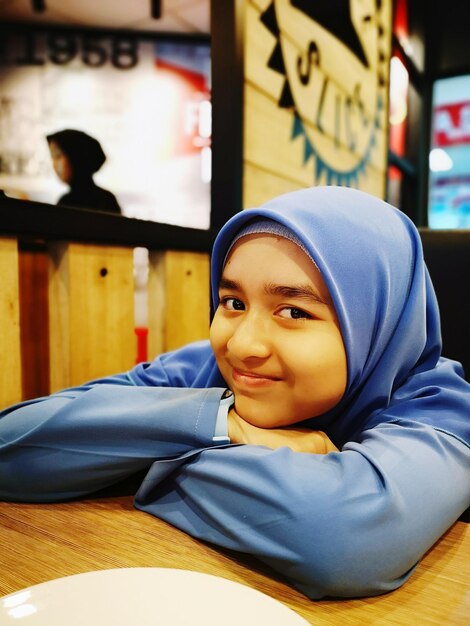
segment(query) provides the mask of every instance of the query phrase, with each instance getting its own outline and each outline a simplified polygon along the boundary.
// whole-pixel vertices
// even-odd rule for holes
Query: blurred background
[[[217,133],[222,147],[217,159],[227,159],[222,150],[235,150],[238,139],[224,127],[233,123],[235,133],[241,134],[241,127],[230,117],[231,77],[225,70],[230,67],[229,59],[237,54],[230,39],[220,41],[229,27],[234,29],[240,4],[262,16],[271,3],[280,12],[287,1],[255,0],[246,2],[199,0],[100,0],[0,0],[0,187],[10,196],[54,204],[67,188],[53,173],[45,135],[69,127],[85,130],[100,141],[109,159],[95,177],[96,183],[114,192],[125,216],[206,230],[211,226],[212,120],[213,54],[225,71],[217,71],[219,117]],[[431,3],[420,0],[395,0],[393,4],[388,105],[389,140],[385,191],[371,188],[408,213],[418,225],[434,228],[466,228],[470,227],[470,57],[465,1],[459,0]],[[238,202],[213,222],[218,226],[244,202]],[[224,182],[241,174],[228,164],[229,170],[223,173]],[[213,195],[212,211],[225,211],[224,207],[214,207]],[[385,5],[375,2],[377,12]],[[237,193],[228,193],[228,203]],[[228,93],[225,103],[220,92]]]
[[[163,4],[141,0],[123,2],[84,0],[2,0],[0,4],[1,36],[0,63],[0,187],[10,196],[54,204],[67,188],[53,172],[45,135],[67,128],[81,129],[99,140],[107,156],[107,161],[94,178],[97,184],[115,193],[125,216],[203,229],[209,228],[211,164],[211,67],[209,29],[209,0],[166,0]]]

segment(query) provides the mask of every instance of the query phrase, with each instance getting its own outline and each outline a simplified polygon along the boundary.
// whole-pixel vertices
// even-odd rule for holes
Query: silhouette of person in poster
[[[96,185],[92,176],[98,171],[106,160],[106,156],[99,141],[82,131],[71,129],[66,129],[46,136],[54,170],[59,178],[70,187],[70,191],[59,198],[57,204],[88,209],[92,209],[120,214],[121,209],[117,200],[113,193]]]

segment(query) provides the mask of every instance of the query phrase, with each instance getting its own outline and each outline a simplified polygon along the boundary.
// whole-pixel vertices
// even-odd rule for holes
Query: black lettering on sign
[[[111,61],[114,66],[120,69],[130,69],[136,66],[138,62],[138,42],[132,38],[128,39],[116,38],[112,40],[112,46]]]
[[[26,33],[23,37],[22,41],[23,45],[23,49],[24,55],[16,58],[14,63],[19,66],[27,66],[31,65],[36,66],[40,66],[44,64],[44,59],[39,58],[37,48],[37,39],[34,33]]]
[[[73,60],[76,56],[78,47],[74,36],[69,34],[51,34],[48,35],[47,44],[48,42],[49,58],[53,64],[64,65]]]
[[[323,82],[317,114],[316,119],[316,125],[319,131],[323,133],[325,132],[322,122],[322,118],[324,109],[326,92],[329,84],[329,79],[323,76]]]
[[[90,67],[100,67],[104,65],[108,59],[108,55],[105,47],[95,39],[87,36],[82,39],[82,53],[81,57],[84,64]]]
[[[299,54],[297,61],[297,69],[299,80],[303,85],[307,85],[310,81],[312,69],[312,64],[318,68],[320,65],[320,52],[315,41],[310,41],[307,51],[303,55]]]
[[[70,31],[64,32],[53,31],[44,36],[43,34],[30,32],[12,33],[5,37],[0,32],[0,65],[8,65],[12,63],[18,66],[41,66],[49,61],[57,65],[66,65],[78,57],[86,66],[94,68],[101,67],[109,62],[118,69],[130,69],[136,66],[139,60],[139,42],[134,36],[124,37],[120,36],[98,37],[91,35],[78,35]]]
[[[365,107],[361,95],[361,86],[359,83],[355,85],[352,95],[348,96],[345,101],[345,121],[346,143],[349,149],[353,152],[356,148],[357,142],[357,135],[354,131],[354,120],[358,120],[362,127],[360,130],[361,134],[368,124],[368,120],[365,111]],[[357,123],[355,127],[357,128]]]

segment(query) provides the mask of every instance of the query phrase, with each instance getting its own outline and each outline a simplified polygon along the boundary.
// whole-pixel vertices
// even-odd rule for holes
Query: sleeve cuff
[[[228,436],[228,423],[227,418],[229,409],[234,405],[234,395],[230,390],[226,390],[221,398],[216,420],[215,429],[213,439],[214,442],[223,443],[230,443],[230,440]]]

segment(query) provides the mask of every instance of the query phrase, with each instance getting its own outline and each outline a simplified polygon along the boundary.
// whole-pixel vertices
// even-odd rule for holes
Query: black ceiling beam
[[[128,29],[109,27],[99,27],[80,25],[61,24],[44,22],[34,22],[0,21],[0,37],[16,34],[41,33],[73,34],[78,35],[86,35],[98,37],[108,37],[113,36],[127,38],[133,38],[143,41],[158,41],[174,43],[177,42],[210,44],[210,35],[203,33],[192,33],[172,31],[159,31]]]
[[[151,0],[151,17],[154,19],[160,19],[162,15],[162,11],[161,0]]]

